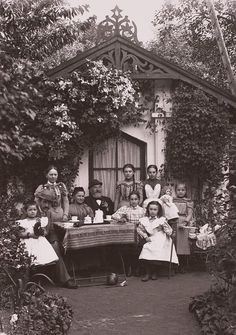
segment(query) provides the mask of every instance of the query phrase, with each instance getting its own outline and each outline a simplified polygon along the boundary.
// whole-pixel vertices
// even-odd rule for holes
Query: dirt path
[[[58,294],[68,297],[69,303],[73,306],[74,314],[74,320],[71,328],[70,335],[111,335],[115,334],[138,335],[200,335],[200,329],[192,314],[188,313],[188,306],[191,296],[202,293],[207,290],[210,284],[210,280],[209,275],[203,272],[196,272],[183,275],[177,275],[169,280],[165,277],[162,277],[156,281],[151,281],[144,283],[138,278],[133,277],[129,278],[128,287],[116,287],[108,288],[105,286],[100,286],[81,288],[76,290],[56,289]]]

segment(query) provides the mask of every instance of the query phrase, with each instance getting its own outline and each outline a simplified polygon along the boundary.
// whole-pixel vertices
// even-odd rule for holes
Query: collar
[[[55,182],[53,183],[49,181],[47,183],[50,185],[54,185],[54,186],[58,183]]]
[[[91,196],[95,201],[98,200],[102,200],[102,196],[101,196],[98,198],[96,198],[91,195]]]

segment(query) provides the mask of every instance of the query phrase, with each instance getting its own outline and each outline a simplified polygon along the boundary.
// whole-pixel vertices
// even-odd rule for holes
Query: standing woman
[[[129,199],[130,193],[134,191],[138,192],[139,196],[139,205],[142,204],[143,200],[143,187],[141,181],[135,180],[135,169],[133,165],[131,164],[125,164],[123,167],[123,173],[125,178],[124,180],[117,183],[116,191],[115,196],[114,210],[117,211],[117,209],[123,206],[129,206]]]
[[[156,201],[160,196],[161,190],[161,186],[160,181],[157,176],[158,172],[158,169],[156,165],[152,164],[147,167],[147,172],[148,178],[143,182],[144,194],[144,198],[143,207],[146,208],[149,202],[154,201]]]
[[[52,208],[50,209],[52,222],[61,221],[67,221],[68,219],[69,206],[68,193],[67,189],[64,183],[60,182],[57,182],[58,176],[58,169],[54,166],[52,165],[48,167],[48,168],[45,175],[47,180],[47,183],[43,185],[39,185],[35,192],[35,200],[39,208],[40,208],[39,203],[39,199],[38,194],[44,189],[46,189],[53,190],[55,195],[55,200],[54,200]]]

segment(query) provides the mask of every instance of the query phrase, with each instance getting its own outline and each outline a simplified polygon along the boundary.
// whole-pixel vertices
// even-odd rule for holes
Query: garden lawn
[[[68,302],[72,305],[74,313],[74,317],[72,326],[69,335],[111,335],[115,334],[138,335],[200,335],[200,329],[197,322],[192,314],[188,312],[188,307],[191,297],[205,292],[210,287],[210,276],[204,272],[192,272],[194,273],[179,274],[169,279],[165,277],[161,277],[156,281],[151,281],[144,283],[138,278],[134,277],[128,278],[128,286],[124,287],[109,287],[103,286],[85,287],[73,290],[53,288],[52,290],[68,298]]]

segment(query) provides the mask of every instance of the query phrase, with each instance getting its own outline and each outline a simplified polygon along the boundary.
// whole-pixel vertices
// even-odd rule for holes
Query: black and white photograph
[[[0,335],[236,335],[236,0],[150,0],[146,2],[130,0],[0,0]]]

